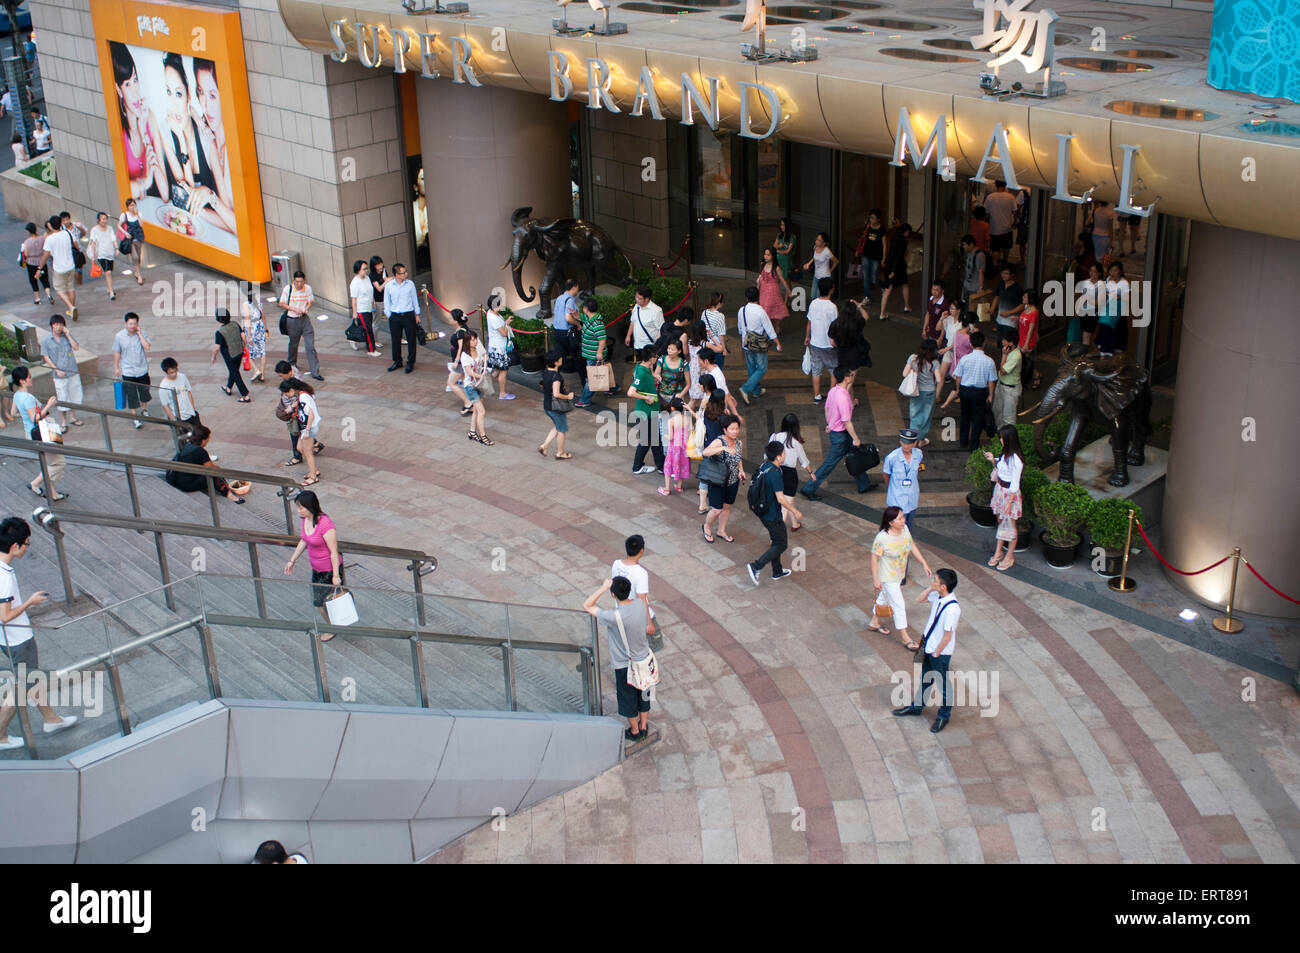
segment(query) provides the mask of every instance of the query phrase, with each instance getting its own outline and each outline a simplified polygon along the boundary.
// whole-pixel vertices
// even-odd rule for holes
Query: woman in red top
[[[1035,369],[1034,352],[1038,343],[1040,314],[1037,307],[1038,297],[1034,291],[1029,290],[1024,293],[1022,300],[1024,308],[1019,316],[1019,335],[1018,346],[1022,354],[1022,380],[1027,372],[1032,374],[1031,390],[1041,388],[1041,374]]]
[[[784,274],[778,263],[775,251],[770,247],[763,249],[763,262],[756,280],[756,285],[759,291],[759,304],[773,322],[779,322],[789,314],[786,303],[790,290]],[[779,329],[779,324],[773,325]]]
[[[334,523],[322,510],[316,492],[305,490],[296,495],[294,502],[301,520],[301,539],[284,569],[285,575],[292,575],[295,563],[305,549],[308,553],[312,582],[312,604],[318,608],[327,622],[329,618],[323,604],[334,588],[341,586],[344,580],[343,570]],[[332,632],[320,635],[320,642],[329,642],[333,637]]]

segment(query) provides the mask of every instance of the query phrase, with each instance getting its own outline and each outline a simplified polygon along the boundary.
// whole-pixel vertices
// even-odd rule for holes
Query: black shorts
[[[739,482],[724,486],[708,483],[707,497],[710,508],[720,510],[725,505],[734,504],[738,494]]]
[[[29,672],[37,669],[39,664],[38,659],[38,651],[35,637],[14,646],[10,646],[0,643],[0,651],[12,664],[15,668],[20,664],[25,664]]]
[[[1001,251],[1008,250],[1012,247],[1013,241],[1013,232],[1010,231],[1002,234],[994,234],[990,235],[989,244],[990,251]]]
[[[799,486],[797,469],[789,466],[781,466],[783,482],[783,491],[785,495],[792,497],[796,495]]]
[[[104,272],[112,272],[114,265],[114,259],[97,258],[96,261]]]
[[[311,574],[312,584],[312,604],[316,607],[321,607],[334,588],[332,580],[333,576],[332,570],[317,571],[313,569]],[[345,583],[344,571],[340,560],[339,575],[341,585]]]
[[[133,410],[149,403],[151,399],[150,390],[151,381],[147,373],[138,377],[132,377],[124,375],[122,377],[124,396],[127,408]]]
[[[614,670],[618,712],[621,717],[630,718],[636,717],[640,712],[649,712],[651,703],[645,697],[644,693],[627,683],[628,667]]]
[[[1091,334],[1095,334],[1098,324],[1098,316],[1094,314],[1092,315],[1084,315],[1080,316],[1080,324],[1083,332]]]

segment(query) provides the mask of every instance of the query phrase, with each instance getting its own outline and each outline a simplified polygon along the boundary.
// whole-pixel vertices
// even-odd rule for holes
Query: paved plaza
[[[414,375],[384,373],[388,361],[353,351],[343,339],[344,319],[336,313],[315,325],[325,383],[317,387],[326,444],[319,495],[344,537],[426,549],[440,558],[428,588],[449,595],[574,608],[601,583],[629,533],[646,536],[652,597],[664,634],[663,679],[650,722],[658,737],[590,783],[470,834],[437,855],[439,862],[1295,862],[1300,856],[1300,701],[1290,682],[1106,612],[1106,601],[1078,601],[1031,584],[1042,558],[1028,552],[1009,573],[993,572],[963,542],[950,551],[919,541],[930,563],[957,571],[962,615],[952,668],[975,674],[980,691],[938,736],[928,730],[932,717],[895,719],[892,677],[911,675],[911,655],[898,640],[866,631],[871,596],[869,546],[877,528],[863,507],[883,507],[883,492],[857,497],[843,470],[826,485],[827,503],[799,502],[807,524],[791,538],[797,573],[754,589],[743,567],[767,546],[761,526],[738,499],[731,525],[735,544],[701,539],[694,491],[662,499],[658,475],[632,476],[630,446],[597,446],[598,417],[574,412],[566,463],[535,452],[548,427],[536,388],[512,381],[516,402],[487,401],[490,448],[468,441],[454,396],[444,393],[446,351],[423,350]],[[287,454],[284,426],[275,419],[273,384],[253,385],[254,403],[240,406],[218,390],[225,373],[208,364],[214,324],[210,317],[154,317],[151,290],[124,283],[111,308],[97,285],[85,285],[74,336],[101,355],[101,374],[111,374],[110,339],[128,308],[140,312],[153,343],[150,363],[174,355],[196,386],[221,464],[273,473]],[[768,396],[747,409],[746,464],[756,461],[782,388],[806,390],[797,373],[803,324],[794,316],[785,332],[788,366],[774,363]],[[902,419],[892,362],[872,373],[858,421],[864,437],[887,449]],[[1300,640],[1295,628],[1253,622],[1242,639],[1265,639],[1293,670]],[[878,353],[901,349],[912,329],[894,324],[871,329]],[[16,300],[7,309],[45,328],[49,310]],[[944,511],[960,504],[955,478],[934,487]],[[271,310],[268,370],[285,349]],[[94,473],[72,466],[61,488],[74,494]],[[177,265],[153,268],[149,281],[173,282]],[[819,420],[809,401],[804,430],[811,437]],[[607,711],[614,711],[609,672],[604,673]]]

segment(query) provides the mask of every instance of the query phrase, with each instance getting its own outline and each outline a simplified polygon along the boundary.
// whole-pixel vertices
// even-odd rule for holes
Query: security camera
[[[981,89],[990,92],[997,91],[1000,87],[1000,80],[994,73],[982,72],[979,75],[979,84]]]

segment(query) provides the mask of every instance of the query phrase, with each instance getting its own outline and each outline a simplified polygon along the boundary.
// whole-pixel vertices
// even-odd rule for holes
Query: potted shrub
[[[1112,577],[1120,574],[1129,525],[1128,513],[1131,509],[1138,521],[1142,518],[1141,508],[1128,499],[1107,498],[1096,501],[1093,505],[1086,524],[1093,547],[1101,547],[1103,551],[1102,569],[1098,569],[1095,559],[1092,566],[1101,576]]]
[[[993,488],[991,477],[993,466],[984,456],[984,448],[978,448],[971,452],[965,465],[965,478],[972,491],[966,496],[971,517],[978,525],[988,527],[996,526],[997,521],[992,512],[991,499]]]
[[[1032,542],[1035,519],[1033,504],[1035,494],[1043,487],[1049,485],[1051,481],[1042,470],[1035,466],[1027,465],[1021,474],[1021,489],[1023,504],[1023,518],[1017,522],[1018,536],[1016,551],[1022,552],[1028,549]]]
[[[516,333],[513,338],[516,350],[520,358],[521,369],[528,373],[541,373],[546,346],[546,322],[536,318],[524,318],[514,314],[511,326]],[[504,318],[512,316],[503,308],[501,312]]]
[[[1056,568],[1066,568],[1073,564],[1081,538],[1078,532],[1088,519],[1093,502],[1086,489],[1076,484],[1057,482],[1042,487],[1035,492],[1034,507],[1037,520],[1043,527],[1040,537],[1048,563]]]

